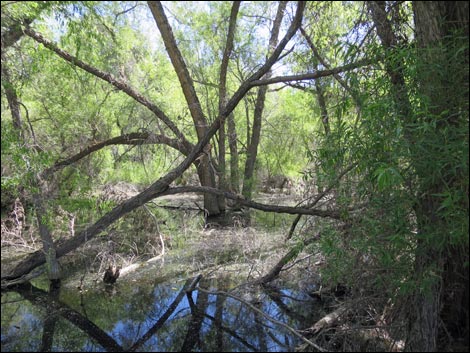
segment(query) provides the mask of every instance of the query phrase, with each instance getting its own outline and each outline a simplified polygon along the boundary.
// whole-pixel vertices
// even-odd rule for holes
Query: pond
[[[61,288],[49,289],[45,278],[34,279],[32,284],[2,293],[1,328],[1,351],[260,351],[293,351],[302,341],[291,331],[309,328],[322,315],[321,304],[309,295],[316,285],[314,279],[303,266],[305,279],[301,287],[296,279],[284,276],[267,286],[251,284],[249,280],[265,273],[287,251],[281,247],[287,221],[282,219],[259,214],[252,227],[217,227],[202,231],[199,238],[187,243],[185,249],[171,250],[159,260],[121,278],[112,287],[96,280],[78,281],[77,273],[64,280]]]
[[[117,285],[110,291],[105,290],[79,295],[62,290],[58,298],[34,286],[2,295],[2,351],[44,351],[48,348],[53,351],[232,351],[293,351],[300,340],[285,328],[267,319],[262,313],[294,328],[304,329],[311,326],[316,303],[304,292],[286,288],[245,289],[234,295],[239,295],[243,302],[221,294],[210,294],[206,291],[196,290],[180,298],[184,282],[179,281],[151,285]],[[212,292],[228,286],[225,279],[202,280],[200,286]]]

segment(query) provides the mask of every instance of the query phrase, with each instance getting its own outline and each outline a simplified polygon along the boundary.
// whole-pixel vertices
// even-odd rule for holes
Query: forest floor
[[[205,223],[199,210],[203,204],[201,195],[191,194],[178,194],[158,198],[146,209],[141,209],[133,212],[108,229],[103,234],[88,242],[73,252],[61,258],[60,262],[64,273],[64,285],[77,285],[77,280],[83,286],[101,282],[104,271],[111,264],[128,270],[122,272],[121,281],[148,276],[155,277],[151,273],[158,273],[159,277],[169,278],[185,273],[189,275],[198,271],[213,275],[233,272],[252,280],[267,273],[288,250],[285,239],[291,223],[291,216],[258,212],[227,212],[225,216],[209,224]],[[27,254],[40,248],[41,243],[35,233],[34,222],[21,237],[11,238],[10,243],[2,242],[2,273],[7,272]],[[282,193],[260,193],[255,200],[266,204],[287,205],[294,205],[297,199],[293,196]]]

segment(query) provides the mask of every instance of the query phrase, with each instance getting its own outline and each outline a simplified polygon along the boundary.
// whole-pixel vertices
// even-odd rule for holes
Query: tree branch
[[[343,78],[336,73],[334,73],[333,76],[344,89],[350,94],[356,105],[358,111],[360,111],[362,105],[357,93],[353,91],[353,90]],[[320,54],[316,47],[313,43],[311,39],[306,32],[302,26],[300,30],[303,36],[306,40],[308,45],[312,51],[314,55],[318,60],[326,69],[330,69],[330,65],[326,61]]]
[[[156,115],[160,120],[164,122],[167,126],[177,137],[188,152],[193,148],[182,133],[166,114],[155,105],[125,82],[116,78],[111,74],[100,70],[82,61],[61,49],[55,44],[28,26],[23,29],[25,34],[54,52],[61,57],[72,64],[79,67],[84,70],[105,81],[122,91],[146,107]]]
[[[343,72],[354,70],[354,69],[369,65],[374,61],[370,60],[363,60],[358,62],[342,66],[332,69],[327,70],[317,71],[313,73],[306,73],[297,75],[281,76],[275,77],[268,79],[259,80],[254,80],[250,82],[251,87],[267,85],[280,82],[301,81],[317,79],[321,77],[331,76]]]
[[[74,163],[90,154],[110,145],[132,145],[155,144],[165,144],[185,154],[185,149],[179,141],[175,139],[171,139],[164,135],[158,135],[148,132],[136,132],[115,137],[87,147],[75,155],[56,163],[51,167],[43,171],[42,176],[46,176],[73,163]]]
[[[187,156],[183,162],[167,174],[159,179],[142,192],[117,206],[101,218],[94,224],[84,230],[74,237],[66,241],[57,248],[57,257],[62,256],[72,251],[104,230],[111,224],[128,213],[141,206],[147,202],[159,196],[169,188],[170,183],[183,173],[195,160],[200,154],[202,150],[209,142],[227,116],[233,111],[240,101],[250,89],[252,81],[260,79],[276,61],[283,50],[300,26],[305,5],[305,2],[299,2],[295,16],[286,34],[265,64],[246,81],[242,84],[227,104],[223,112],[214,122],[210,127],[203,138],[194,147]],[[16,267],[11,273],[0,279],[14,279],[23,275],[29,272],[38,266],[44,264],[46,258],[41,250],[29,255],[21,262]]]
[[[307,208],[311,208],[313,207],[335,187],[342,177],[357,166],[357,163],[353,163],[353,164],[349,166],[342,172],[339,175],[324,191],[317,195],[317,196],[312,202],[308,203],[305,207]],[[286,240],[290,239],[292,236],[299,221],[300,221],[301,215],[299,214],[293,222],[291,226],[290,230],[286,238]]]
[[[273,323],[282,327],[286,329],[293,334],[308,344],[316,349],[321,352],[327,351],[321,347],[308,339],[299,333],[294,329],[288,325],[271,317],[260,310],[250,303],[239,297],[224,291],[210,291],[199,287],[198,290],[205,293],[213,295],[223,295],[239,301],[249,307],[249,308]]]
[[[115,352],[121,352],[125,351],[111,336],[87,318],[77,311],[71,308],[67,305],[58,300],[50,300],[49,293],[30,284],[24,284],[16,290],[19,294],[32,303],[39,306],[52,308],[53,312],[58,314],[81,330],[103,347],[106,351]]]
[[[163,7],[160,1],[148,1],[148,5],[151,11],[163,39],[165,47],[178,78],[195,126],[197,133],[199,139],[203,137],[207,128],[207,121],[205,117],[200,103],[194,87],[193,81],[189,73],[187,66],[175,40],[172,29],[164,12]]]
[[[13,45],[23,36],[23,32],[19,23],[15,23],[5,31],[1,36],[1,49],[3,55],[4,50],[9,47]],[[32,23],[34,19],[35,18],[26,18],[22,20],[22,21],[24,25],[28,25]],[[3,23],[3,18],[2,21]]]
[[[267,212],[308,215],[316,216],[326,218],[341,219],[340,211],[334,210],[322,210],[309,208],[288,206],[269,205],[260,203],[247,199],[242,196],[214,188],[201,186],[186,186],[180,187],[170,188],[161,193],[159,196],[170,195],[182,193],[209,193],[219,195],[229,199],[235,200],[239,204],[243,206],[260,210]]]
[[[132,352],[138,349],[163,326],[176,309],[181,301],[187,293],[192,292],[202,277],[200,274],[193,278],[187,279],[183,287],[173,301],[169,306],[165,312],[149,330],[137,341],[128,349],[128,352]]]

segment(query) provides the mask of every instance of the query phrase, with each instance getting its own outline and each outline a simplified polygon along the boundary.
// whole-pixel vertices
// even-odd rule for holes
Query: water
[[[77,290],[62,288],[59,295],[50,294],[36,287],[30,287],[2,294],[1,351],[43,351],[49,348],[53,351],[204,351],[293,351],[299,342],[298,338],[284,328],[270,321],[247,305],[249,303],[267,315],[294,328],[305,329],[313,323],[316,303],[305,292],[288,288],[241,287],[231,293],[241,298],[245,303],[224,295],[209,294],[197,289],[189,294],[180,293],[185,281],[171,281],[162,283],[146,284],[118,283],[110,289],[103,287],[82,294]],[[198,285],[212,292],[225,289],[233,284],[231,279],[225,278],[203,279]]]
[[[2,293],[1,328],[1,351],[255,351],[293,351],[301,342],[299,338],[281,325],[266,318],[268,316],[295,329],[306,329],[322,316],[321,305],[307,294],[316,286],[305,265],[307,279],[299,288],[299,279],[285,274],[270,287],[246,284],[249,278],[255,278],[266,273],[287,250],[283,244],[286,230],[290,225],[292,216],[257,213],[249,228],[239,225],[208,227],[195,231],[199,223],[191,224],[191,235],[185,235],[184,248],[171,249],[159,260],[121,278],[112,286],[105,286],[98,275],[85,272],[83,264],[70,270],[59,291],[49,290],[45,278],[33,280],[33,285]],[[202,273],[202,278],[190,295],[182,291],[186,281]],[[219,293],[227,292],[241,300]],[[160,226],[161,232],[171,232]]]

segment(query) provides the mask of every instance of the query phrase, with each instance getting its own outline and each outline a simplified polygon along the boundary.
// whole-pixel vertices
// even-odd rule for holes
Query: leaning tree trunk
[[[34,204],[35,204],[40,236],[43,246],[43,253],[44,251],[47,267],[47,274],[50,281],[53,282],[57,281],[61,279],[61,273],[60,268],[57,257],[56,251],[56,247],[53,241],[51,233],[47,224],[48,223],[46,213],[43,204],[43,196],[38,193],[34,194]],[[41,191],[45,188],[41,186],[40,189]]]
[[[43,251],[45,255],[47,266],[47,272],[49,280],[53,282],[60,280],[61,274],[51,233],[47,224],[46,213],[44,207],[44,201],[47,197],[46,186],[48,182],[41,181],[39,176],[35,176],[35,184],[32,188],[38,190],[33,192],[33,199],[37,217],[40,236],[43,246]],[[29,146],[24,130],[20,109],[20,102],[14,85],[11,80],[6,61],[6,45],[9,44],[11,45],[18,40],[24,34],[18,29],[10,31],[11,43],[4,43],[4,38],[2,37],[1,61],[2,83],[11,113],[14,128],[17,133],[18,142],[25,146]],[[27,20],[26,23],[31,23],[33,20]],[[33,129],[31,132],[34,138]]]
[[[223,55],[221,65],[219,79],[219,115],[222,113],[227,102],[227,89],[226,85],[229,60],[233,47],[236,21],[240,5],[240,1],[235,1],[232,6],[230,17],[229,25],[226,44]],[[225,155],[226,151],[226,143],[225,123],[222,123],[219,132],[219,189],[223,190],[227,190],[226,163]],[[223,211],[225,208],[225,198],[219,196],[219,206]],[[233,133],[231,129],[229,133]]]
[[[177,75],[184,95],[193,120],[197,135],[199,141],[203,138],[208,129],[208,124],[203,112],[200,102],[195,90],[193,82],[183,57],[177,45],[174,35],[164,11],[161,2],[147,2],[162,36],[165,46]],[[210,151],[201,157],[201,162],[198,168],[198,173],[200,180],[202,186],[216,187],[216,182],[210,159]],[[204,194],[204,206],[205,210],[209,216],[216,215],[221,212],[217,198],[217,196]]]
[[[285,47],[297,31],[301,23],[305,6],[305,2],[299,2],[294,19],[281,42],[264,64],[244,82],[240,86],[227,103],[222,114],[214,121],[203,138],[189,152],[183,162],[167,174],[156,181],[141,193],[122,203],[106,214],[95,223],[58,246],[56,251],[58,257],[65,255],[74,250],[103,231],[111,224],[126,214],[164,193],[172,182],[184,172],[202,154],[204,146],[208,145],[210,140],[215,134],[220,126],[245,96],[255,82],[261,78],[276,63]],[[21,283],[28,278],[27,274],[37,267],[45,263],[46,261],[43,251],[36,251],[25,258],[10,272],[1,276],[2,288],[15,283]],[[115,80],[112,81],[127,91],[130,91],[126,87]],[[36,35],[29,29],[29,33],[44,42],[44,38]],[[318,215],[324,212],[319,210],[314,213],[308,212],[306,214]],[[90,68],[80,61],[81,68]],[[47,48],[58,49],[47,43]],[[71,56],[60,54],[65,58]],[[284,205],[281,210],[287,209]],[[337,213],[335,218],[340,218]],[[291,210],[291,213],[298,213]],[[156,107],[152,111],[157,111]],[[106,77],[102,75],[98,77]]]
[[[2,54],[1,66],[2,80],[2,85],[4,89],[5,94],[7,98],[9,108],[10,108],[12,118],[13,126],[18,135],[19,139],[24,140],[23,125],[22,118],[21,120],[20,106],[16,91],[12,82],[11,81],[9,71],[5,61]]]

